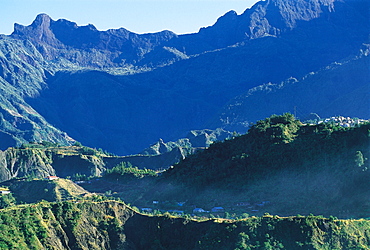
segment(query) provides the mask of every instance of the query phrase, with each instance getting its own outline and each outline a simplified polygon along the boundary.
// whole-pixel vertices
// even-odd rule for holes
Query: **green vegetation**
[[[247,134],[223,141],[214,143],[207,149],[189,156],[179,163],[162,174],[156,183],[148,182],[147,186],[140,185],[140,190],[130,191],[129,186],[112,186],[108,189],[117,193],[120,198],[137,206],[156,208],[152,203],[153,199],[161,202],[158,208],[166,210],[180,209],[192,214],[191,204],[209,211],[214,207],[221,205],[232,218],[239,217],[244,213],[261,216],[266,212],[283,216],[288,216],[300,213],[304,215],[321,214],[328,217],[332,215],[341,218],[370,218],[370,193],[368,186],[370,178],[369,165],[370,151],[369,122],[356,127],[346,128],[333,124],[306,125],[297,120],[290,113],[279,116],[275,115],[258,122],[252,126]],[[176,201],[187,201],[183,208],[176,207]],[[238,203],[248,204],[239,207]],[[136,183],[130,183],[132,188]]]
[[[157,175],[156,171],[149,169],[140,169],[137,167],[133,167],[131,163],[121,162],[121,163],[117,165],[111,169],[108,169],[105,174],[105,177],[109,178],[113,178],[119,176],[128,176],[132,177],[141,178],[148,176],[157,176]]]
[[[199,222],[193,220],[176,218],[168,215],[149,217],[143,216],[135,216],[128,220],[125,227],[127,234],[127,238],[133,241],[136,247],[143,249],[258,249],[369,249],[370,237],[368,233],[368,229],[370,225],[368,220],[336,220],[313,216],[301,216],[281,217],[268,215],[261,217],[253,217],[241,220],[212,219]],[[145,225],[142,230],[135,230],[136,224]]]
[[[42,223],[43,218],[42,213],[42,208],[38,207],[30,206],[23,207],[15,207],[8,210],[1,210],[0,219],[0,249],[39,249],[43,244],[48,243],[46,239],[48,235],[47,229]]]
[[[336,171],[343,171],[342,175],[356,175],[360,169],[365,170],[369,168],[369,161],[365,160],[370,157],[369,147],[370,143],[369,131],[370,123],[363,124],[355,128],[345,128],[334,124],[304,125],[290,114],[285,114],[280,116],[274,115],[258,122],[252,126],[247,134],[222,142],[214,143],[206,150],[190,156],[165,173],[165,177],[174,179],[179,182],[187,183],[193,186],[201,187],[205,185],[219,185],[230,188],[247,185],[256,180],[284,170],[302,172],[313,168],[317,170],[325,168],[332,168]],[[368,176],[367,171],[362,171],[362,176]]]
[[[16,204],[16,200],[15,199],[11,193],[7,194],[3,194],[1,195],[0,193],[0,209],[6,208],[12,206]]]
[[[11,196],[6,195],[0,196],[0,201],[2,201],[9,206],[15,204],[15,198],[18,203],[31,203],[38,202],[43,200],[51,202],[56,201],[63,201],[73,199],[81,199],[90,193],[71,181],[66,179],[60,178],[56,180],[37,179],[27,180],[29,179],[18,180],[13,180],[8,183],[9,188],[12,192]]]
[[[156,216],[149,216],[138,214],[120,202],[112,201],[86,201],[77,202],[68,201],[55,203],[43,202],[31,205],[21,205],[14,207],[0,210],[0,249],[128,249],[262,249],[369,249],[370,235],[368,231],[370,224],[369,220],[340,220],[333,218],[324,218],[320,216],[301,216],[281,217],[268,215],[238,220],[212,219],[200,221],[196,221],[189,218],[178,218],[167,214]]]
[[[55,147],[59,147],[61,146],[57,143],[50,142],[46,141],[42,141],[41,143],[31,142],[22,144],[19,148],[23,149],[30,148],[46,148]]]
[[[44,201],[40,203],[32,205],[23,205],[1,210],[0,219],[0,249],[106,249],[116,249],[123,246],[124,240],[124,236],[122,233],[122,226],[126,216],[130,216],[131,212],[121,203],[111,202],[103,202],[99,203],[88,201],[79,203],[71,202],[49,203]]]
[[[244,214],[261,216],[266,213],[288,216],[296,214],[334,216],[341,218],[370,218],[370,192],[368,188],[370,177],[369,166],[370,148],[369,134],[370,124],[366,123],[356,127],[345,128],[333,123],[313,125],[306,125],[297,120],[290,113],[279,116],[275,115],[256,123],[247,134],[220,142],[213,143],[209,148],[188,157],[156,178],[137,172],[136,177],[132,172],[141,170],[131,168],[129,164],[118,167],[104,178],[99,181],[81,185],[91,192],[106,193],[110,197],[117,197],[136,206],[163,211],[181,210],[186,214],[192,214],[195,206],[210,212],[213,207],[222,206],[226,212],[213,215],[225,218],[240,218]],[[203,212],[199,217],[212,217],[211,213]],[[182,207],[177,204],[182,201],[187,201]],[[152,201],[159,201],[155,205]]]
[[[57,175],[61,177],[74,176],[85,177],[96,176],[101,176],[106,169],[116,165],[126,159],[123,157],[114,156],[100,149],[98,150],[84,146],[61,146],[57,144],[46,142],[40,143],[32,143],[24,144],[19,148],[9,148],[0,155],[0,181],[6,181],[12,178],[41,178],[52,175]]]
[[[190,156],[158,177],[154,170],[140,169],[113,157],[114,167],[108,169],[100,180],[93,180],[84,173],[75,173],[72,178],[91,181],[80,184],[94,192],[105,193],[107,197],[89,194],[68,180],[61,179],[52,181],[27,179],[15,181],[9,186],[18,202],[36,202],[41,200],[58,201],[54,203],[43,202],[36,204],[15,206],[15,201],[5,195],[1,221],[0,245],[6,249],[40,249],[55,245],[59,249],[121,249],[132,247],[139,249],[370,249],[369,219],[340,220],[336,218],[370,217],[370,194],[368,189],[369,173],[369,139],[370,123],[347,129],[334,124],[304,125],[289,114],[267,118],[254,124],[248,133],[222,142],[213,143],[209,148]],[[53,147],[54,154],[48,154],[46,149],[40,148],[13,149],[13,153],[25,162],[32,157],[44,157],[53,162],[71,157],[87,158],[91,162],[102,160],[99,154],[81,154],[82,147]],[[206,213],[191,217],[194,205],[210,211],[212,207],[222,205],[226,210],[221,213]],[[132,209],[119,202],[106,200],[120,198],[133,204]],[[140,210],[134,206],[153,209],[146,215],[135,212]],[[283,215],[288,217],[271,216],[267,213]],[[177,216],[179,210],[185,210],[181,217]],[[287,216],[298,213],[306,215]],[[324,216],[315,216],[311,214],[324,214]]]

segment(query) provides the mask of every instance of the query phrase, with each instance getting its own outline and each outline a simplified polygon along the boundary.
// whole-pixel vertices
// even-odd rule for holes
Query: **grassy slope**
[[[30,181],[23,180],[11,182],[10,189],[13,193],[18,202],[22,201],[23,202],[30,203],[37,202],[42,200],[51,201],[62,201],[72,199],[79,199],[84,196],[89,195],[89,192],[84,189],[71,181],[66,179],[59,179],[50,181],[48,180],[36,180]]]

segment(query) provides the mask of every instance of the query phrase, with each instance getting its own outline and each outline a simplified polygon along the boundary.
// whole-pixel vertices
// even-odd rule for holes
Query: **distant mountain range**
[[[15,24],[14,31],[10,36],[0,35],[0,149],[30,141],[50,141],[68,145],[77,140],[88,146],[97,147],[122,155],[137,153],[160,138],[173,141],[184,137],[189,130],[221,127],[233,131],[244,132],[250,123],[274,113],[295,112],[301,119],[314,112],[323,116],[342,115],[370,119],[369,86],[369,2],[365,0],[270,0],[258,2],[251,8],[239,15],[232,11],[219,18],[216,23],[193,34],[177,35],[170,31],[148,34],[136,34],[124,29],[98,31],[93,25],[81,26],[63,19],[55,21],[45,14],[39,14],[30,26]]]

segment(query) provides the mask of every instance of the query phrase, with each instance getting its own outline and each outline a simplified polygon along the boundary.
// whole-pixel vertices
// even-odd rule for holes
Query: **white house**
[[[223,207],[215,207],[211,209],[211,212],[216,213],[221,213],[225,211]]]
[[[141,208],[142,212],[149,212],[149,213],[153,211],[152,208]]]
[[[202,213],[209,212],[204,210],[205,209],[199,208],[195,208],[194,210],[193,208],[193,213]]]
[[[46,177],[45,178],[45,179],[50,180],[56,180],[60,178],[56,176],[48,176]]]

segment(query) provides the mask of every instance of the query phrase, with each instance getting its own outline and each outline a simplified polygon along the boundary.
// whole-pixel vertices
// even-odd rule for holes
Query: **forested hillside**
[[[370,167],[369,161],[363,160],[369,158],[370,137],[368,133],[370,128],[369,123],[353,128],[347,128],[331,123],[322,123],[317,125],[303,124],[291,114],[287,113],[279,116],[275,115],[259,121],[249,129],[248,133],[223,142],[214,143],[206,150],[190,156],[167,172],[167,176],[177,176],[179,181],[188,181],[193,184],[198,183],[222,183],[226,179],[225,185],[229,178],[239,178],[238,183],[243,184],[269,174],[283,170],[300,171],[313,168],[317,170],[331,166],[341,170],[356,173],[365,172]],[[361,162],[357,163],[360,156]]]
[[[102,202],[83,201],[76,203],[71,202],[53,203],[42,202],[34,205],[25,205],[1,210],[0,249],[113,249],[293,249],[367,249],[370,241],[368,232],[369,224],[368,220],[340,220],[311,216],[294,216],[285,218],[268,216],[251,218],[237,221],[221,220],[213,220],[197,221],[181,218],[175,218],[168,215],[164,216],[147,216],[138,214],[121,203],[112,201]]]
[[[370,151],[369,123],[364,124],[357,127],[347,128],[331,123],[322,123],[317,125],[303,124],[291,114],[285,114],[280,116],[274,115],[258,122],[252,126],[247,134],[222,142],[214,143],[207,149],[190,156],[164,173],[163,178],[165,182],[169,181],[175,186],[181,183],[199,195],[208,190],[217,190],[237,199],[244,199],[252,203],[259,201],[268,201],[276,205],[269,208],[262,207],[263,210],[282,215],[297,213],[331,214],[345,217],[354,215],[367,217],[370,210],[369,192],[367,186],[370,179],[369,165]]]

